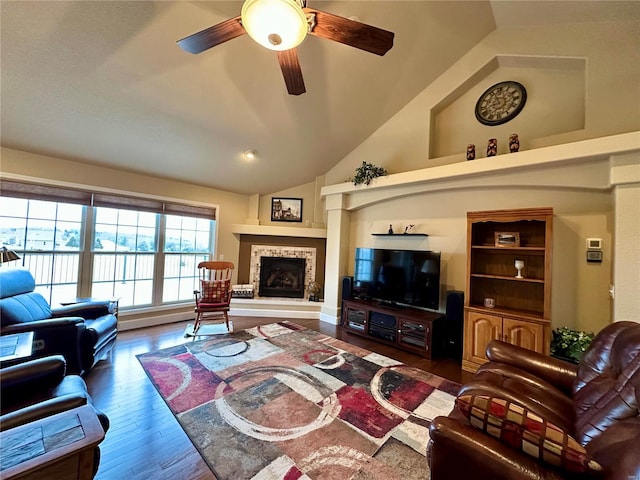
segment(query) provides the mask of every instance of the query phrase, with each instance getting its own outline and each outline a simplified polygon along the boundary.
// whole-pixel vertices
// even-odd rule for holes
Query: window
[[[36,283],[36,290],[40,293],[52,304],[75,298],[77,294],[83,229],[84,207],[79,205],[2,196],[0,200],[0,224],[0,242],[9,249],[14,251],[22,258],[9,266],[24,266],[33,273]]]
[[[93,274],[91,295],[95,297],[110,298],[118,298],[121,307],[151,305],[153,300],[155,261],[158,214],[124,209],[97,207],[95,211],[95,222],[93,248]]]
[[[0,244],[17,253],[22,258],[9,264],[8,268],[25,266],[36,278],[36,288],[53,306],[80,297],[118,298],[123,309],[192,301],[198,278],[197,263],[212,258],[217,215],[215,208],[164,202],[160,200],[93,193],[86,191],[0,180]]]
[[[166,215],[166,222],[164,248],[164,273],[163,302],[186,300],[193,298],[193,291],[198,288],[198,275],[197,266],[199,262],[208,260],[212,251],[213,239],[211,233],[213,229],[213,221],[200,218],[186,217],[171,215]]]

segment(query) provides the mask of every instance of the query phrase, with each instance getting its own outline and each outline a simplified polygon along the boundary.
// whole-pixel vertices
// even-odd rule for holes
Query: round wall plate
[[[522,110],[526,102],[527,96],[525,87],[521,84],[515,81],[505,81],[496,84],[487,89],[480,97],[477,102],[475,108],[475,115],[477,120],[484,125],[493,126],[499,125],[508,122],[517,116]]]

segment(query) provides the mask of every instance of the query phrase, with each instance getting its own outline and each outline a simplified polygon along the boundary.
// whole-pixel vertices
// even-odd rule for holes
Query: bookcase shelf
[[[485,354],[486,345],[493,339],[503,340],[542,353],[549,354],[550,331],[552,227],[553,213],[551,208],[522,209],[473,212],[467,214],[468,231],[467,250],[467,292],[465,304],[463,370],[474,371],[487,360]],[[516,245],[497,245],[497,239],[503,232],[518,238]],[[524,260],[523,278],[516,278],[515,259]],[[492,303],[485,304],[485,299],[491,299]]]
[[[479,278],[484,278],[497,279],[507,281],[523,282],[536,283],[540,283],[544,284],[544,279],[526,278],[521,278],[505,276],[498,275],[476,274],[471,274],[472,277]]]
[[[423,233],[392,233],[394,234],[386,233],[372,233],[373,236],[395,237],[427,237],[430,235]]]

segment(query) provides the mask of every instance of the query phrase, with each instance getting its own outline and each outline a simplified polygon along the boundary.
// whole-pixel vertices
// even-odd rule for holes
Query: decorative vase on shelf
[[[509,149],[511,153],[514,153],[519,151],[519,147],[520,145],[518,136],[519,135],[514,133],[509,136]]]
[[[390,234],[394,234],[394,232],[391,223],[389,226],[388,233],[388,234],[392,235]]]
[[[515,278],[524,278],[522,274],[522,270],[524,267],[524,262],[525,261],[516,259],[514,263],[514,265],[517,270],[517,274]]]
[[[475,145],[473,144],[468,144],[466,152],[466,158],[469,162],[469,160],[474,160],[475,158],[476,153],[475,152]]]
[[[493,138],[488,140],[487,151],[487,157],[495,156],[497,153],[497,139]]]

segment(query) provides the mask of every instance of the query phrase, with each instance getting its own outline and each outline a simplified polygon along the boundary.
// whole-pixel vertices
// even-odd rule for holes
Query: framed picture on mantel
[[[302,222],[302,198],[273,197],[271,205],[271,221],[288,222]]]

